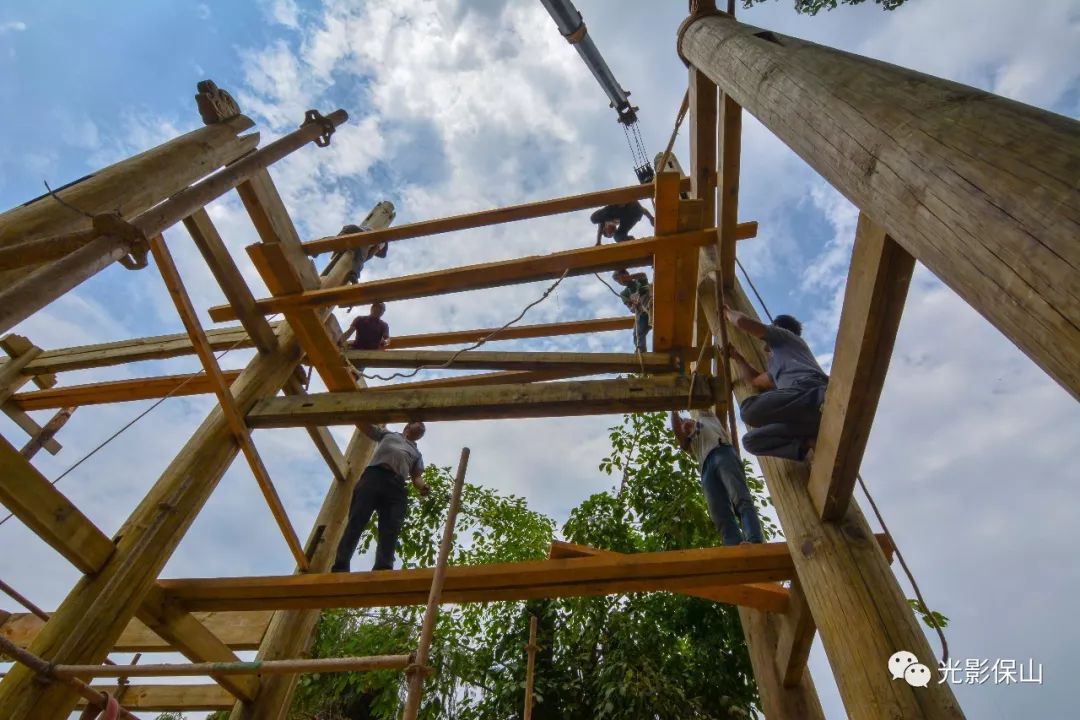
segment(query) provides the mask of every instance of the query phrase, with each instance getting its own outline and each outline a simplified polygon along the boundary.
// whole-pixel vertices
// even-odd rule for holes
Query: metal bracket
[[[305,117],[301,127],[311,124],[317,124],[322,128],[323,132],[315,140],[315,144],[319,147],[326,147],[330,145],[330,139],[335,130],[333,123],[318,111],[313,109],[305,112]]]
[[[149,245],[146,236],[138,227],[123,219],[119,214],[111,213],[104,213],[93,216],[93,229],[97,235],[109,235],[121,238],[129,242],[129,248],[128,255],[119,259],[119,263],[128,270],[139,270],[148,266]]]

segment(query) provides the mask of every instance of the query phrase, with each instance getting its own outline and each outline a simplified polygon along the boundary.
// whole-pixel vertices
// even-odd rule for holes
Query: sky
[[[0,206],[9,208],[98,168],[199,126],[194,84],[207,77],[232,93],[268,142],[296,127],[308,108],[348,110],[350,117],[326,150],[308,146],[271,171],[304,239],[330,235],[383,199],[394,202],[400,223],[634,183],[629,149],[603,94],[537,2],[418,0],[411,3],[271,0],[236,3],[71,3],[43,0],[0,7],[0,104],[21,110],[0,117]],[[1080,424],[1078,405],[1012,344],[924,268],[917,268],[862,471],[929,604],[949,617],[950,654],[963,661],[1031,660],[1043,667],[1042,685],[958,685],[955,692],[970,718],[1066,718],[1077,634],[1072,617],[1080,579],[1069,541],[1080,496],[1072,451]],[[912,0],[894,13],[869,4],[805,18],[779,0],[739,13],[745,22],[954,80],[1075,118],[1080,110],[1080,0]],[[740,243],[740,257],[773,311],[801,317],[807,338],[826,367],[831,358],[857,211],[755,120],[744,119],[740,219],[760,222],[758,238]],[[421,446],[429,463],[452,466],[462,445],[471,446],[470,481],[526,497],[531,507],[562,522],[577,503],[615,482],[598,470],[615,416],[432,424]],[[637,106],[650,155],[663,150],[684,90],[686,73],[673,48],[685,3],[578,1],[590,33]],[[59,486],[106,534],[113,534],[211,407],[208,397],[170,399],[65,478]],[[229,470],[163,572],[168,578],[291,573],[292,560],[243,461]],[[156,271],[130,272],[117,264],[16,328],[46,349],[183,330]],[[397,243],[364,273],[370,279],[585,246],[594,239],[585,211],[551,218]],[[389,304],[387,317],[394,335],[503,325],[543,292],[548,282]],[[305,537],[330,479],[302,430],[264,430],[254,436],[296,528]],[[74,570],[15,520],[0,526],[0,576],[47,610],[56,606],[77,577]],[[55,477],[151,403],[80,408],[58,437],[65,450],[33,461],[47,477]],[[623,314],[624,308],[594,277],[569,278],[522,322],[548,322]],[[213,204],[209,212],[257,296],[268,294],[242,248],[258,240],[235,195]],[[206,307],[225,301],[184,230],[176,227],[165,235],[207,328]],[[493,348],[628,351],[628,332],[492,344]],[[63,384],[192,371],[197,361],[187,358],[65,374]],[[828,718],[846,717],[819,641],[809,663]],[[221,363],[242,368],[251,352],[233,351]],[[21,445],[20,431],[3,417],[0,432]],[[689,160],[685,131],[675,145],[680,158]],[[343,447],[349,430],[333,430]]]

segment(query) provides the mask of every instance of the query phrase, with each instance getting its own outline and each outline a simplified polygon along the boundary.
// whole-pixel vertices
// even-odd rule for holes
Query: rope
[[[2,580],[0,580],[0,591],[2,591],[38,618],[44,621],[49,621],[49,615],[35,604]]]
[[[679,129],[688,111],[689,103],[689,90],[687,90],[682,101],[669,141],[664,152],[660,157],[660,161],[656,169],[658,174],[664,171],[668,159],[671,154]]]
[[[942,649],[942,663],[947,664],[949,657],[948,645],[944,632],[931,613],[925,601],[918,583],[905,559],[873,497],[860,473],[857,473],[857,479],[882,529],[889,541],[902,568],[914,591],[922,613],[938,636]],[[754,285],[748,273],[741,263],[736,260],[766,315],[772,323],[773,318],[760,294]]]
[[[109,444],[127,430],[134,425],[197,377],[197,375],[192,375],[182,381],[165,395],[131,420],[83,456],[50,482],[54,486],[62,479]],[[219,360],[244,342],[246,338],[242,338],[215,357]],[[0,520],[0,527],[13,517],[15,513],[10,513]]]
[[[472,345],[458,350],[445,362],[439,365],[421,365],[407,373],[394,373],[388,376],[360,373],[365,379],[376,379],[388,381],[398,378],[408,378],[413,377],[423,370],[428,369],[443,369],[449,367],[463,353],[481,347],[493,337],[522,319],[529,310],[544,301],[561,283],[567,276],[569,269],[565,269],[558,279],[550,286],[544,292],[540,297],[527,305],[515,318],[488,334]]]
[[[65,207],[89,219],[93,220],[95,216],[75,206],[61,198],[49,185],[47,181],[43,180],[44,185],[49,195],[60,204]]]

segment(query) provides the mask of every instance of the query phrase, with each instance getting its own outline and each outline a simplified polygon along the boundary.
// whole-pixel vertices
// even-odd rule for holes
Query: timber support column
[[[914,653],[922,663],[936,669],[936,657],[904,595],[875,536],[854,500],[840,521],[823,522],[807,491],[809,473],[807,464],[767,457],[757,458],[791,552],[793,563],[839,688],[848,716],[856,720],[896,719],[957,720],[964,717],[949,685],[933,682],[924,689],[893,680],[886,665],[891,654],[903,649]],[[764,355],[757,341],[742,332],[733,332],[731,341],[751,363],[764,368]],[[715,333],[719,322],[711,278],[702,283],[698,294]],[[734,308],[756,319],[757,315],[738,282],[726,300]],[[739,402],[755,393],[743,381],[733,387]]]
[[[746,25],[721,12],[687,20],[679,30],[679,54],[764,125],[907,250],[1006,335],[1071,394],[1080,399],[1080,243],[1075,242],[1080,233],[1080,124],[1066,117],[1014,102],[973,88]]]

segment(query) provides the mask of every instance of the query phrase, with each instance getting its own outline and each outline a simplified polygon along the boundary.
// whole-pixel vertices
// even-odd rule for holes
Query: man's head
[[[776,316],[771,324],[789,331],[797,335],[801,336],[802,325],[797,319],[790,315],[782,314]]]
[[[613,237],[618,228],[618,223],[611,221],[607,221],[602,224],[601,229],[602,236],[610,238]]]
[[[406,439],[415,442],[422,438],[426,431],[426,427],[424,423],[420,421],[411,421],[405,425],[402,433]]]
[[[629,284],[631,280],[631,275],[627,269],[623,268],[624,269],[618,269],[613,272],[612,277],[616,282],[624,286]]]
[[[690,435],[695,431],[697,422],[692,418],[681,418],[683,431],[686,435]]]
[[[385,312],[386,308],[385,304],[381,301],[376,301],[371,305],[369,314],[374,317],[381,318]]]

